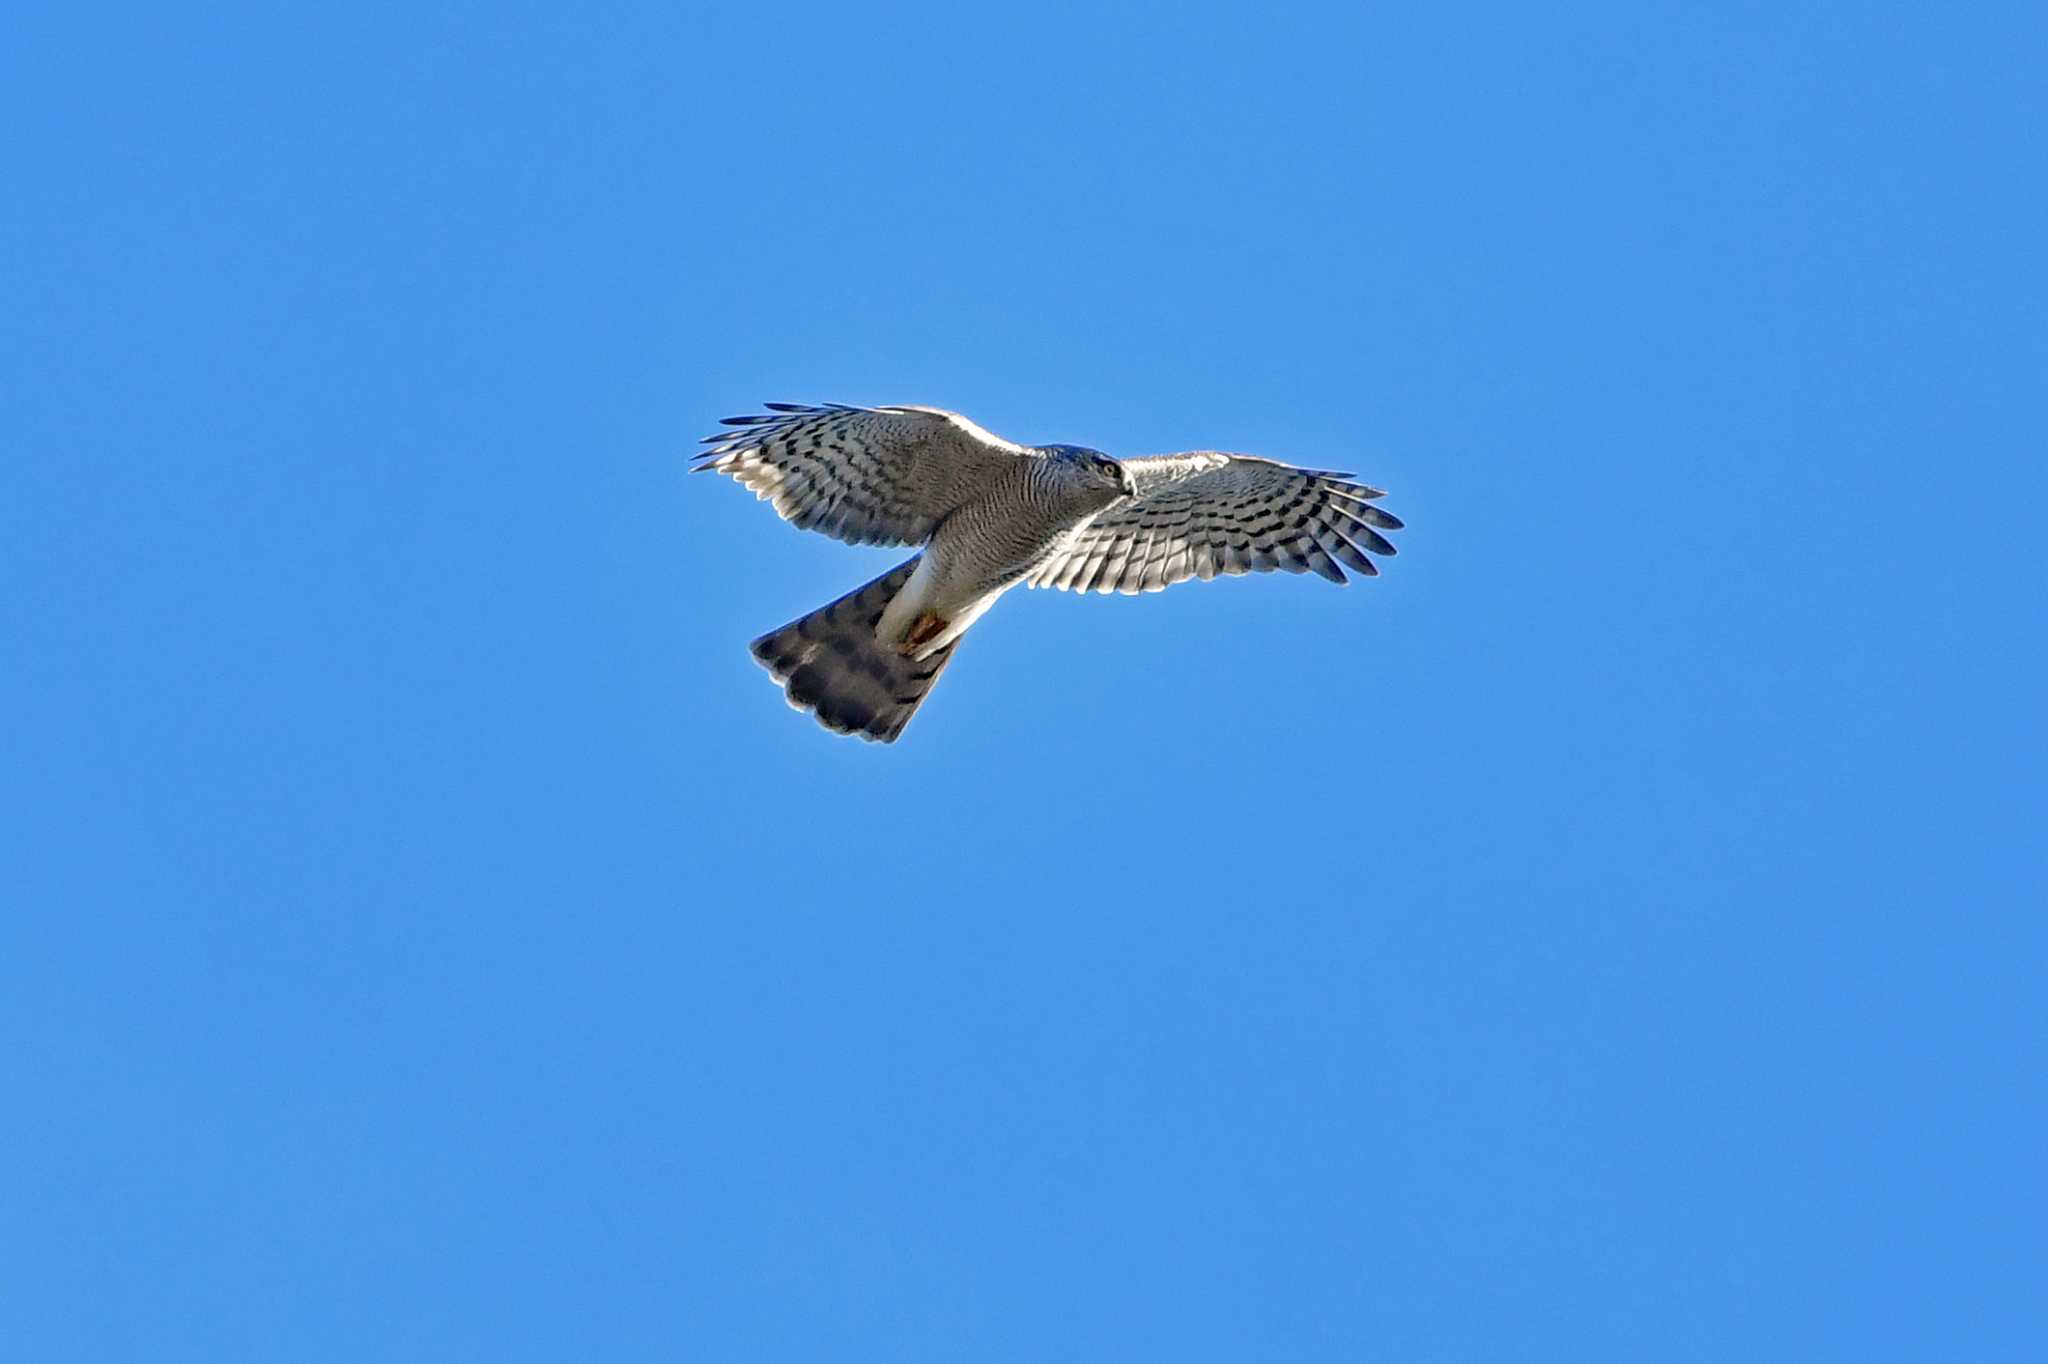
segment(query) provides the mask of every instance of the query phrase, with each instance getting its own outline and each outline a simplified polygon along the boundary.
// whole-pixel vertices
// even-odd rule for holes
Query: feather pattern
[[[812,712],[827,729],[873,741],[894,743],[924,700],[953,655],[952,643],[923,660],[914,660],[879,643],[874,630],[887,604],[908,582],[918,563],[914,558],[839,599],[753,641],[750,651],[783,688],[791,707]]]
[[[1381,532],[1400,529],[1402,521],[1371,503],[1385,494],[1340,473],[1303,469],[1256,457],[1214,451],[1123,460],[1137,494],[1103,511],[1070,537],[1026,578],[1030,586],[1128,594],[1160,590],[1183,580],[1260,571],[1313,572],[1339,585],[1348,581],[1343,568],[1370,576],[1379,572],[1369,555],[1392,556],[1397,549]]]
[[[733,429],[707,438],[694,471],[732,475],[793,524],[854,544],[922,545],[945,515],[1011,476],[1021,462],[1039,459],[1038,451],[997,437],[959,414],[918,406],[861,407],[770,403],[768,413],[723,419]]]
[[[1023,446],[994,435],[959,414],[922,406],[770,405],[761,413],[724,419],[728,430],[708,438],[695,471],[728,474],[796,526],[858,544],[917,545],[922,553],[866,585],[754,641],[753,652],[797,705],[837,732],[891,743],[922,704],[966,631],[1015,583],[1097,592],[1148,593],[1188,579],[1269,571],[1315,574],[1342,585],[1350,572],[1376,574],[1374,559],[1396,552],[1385,534],[1403,523],[1372,503],[1384,494],[1345,475],[1299,468],[1252,456],[1206,451],[1119,461],[1081,446]]]

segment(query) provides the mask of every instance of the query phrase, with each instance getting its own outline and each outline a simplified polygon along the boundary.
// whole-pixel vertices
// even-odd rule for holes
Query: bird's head
[[[1130,473],[1123,464],[1102,452],[1082,447],[1066,445],[1044,446],[1047,452],[1075,467],[1092,483],[1125,496],[1136,496],[1135,483]]]

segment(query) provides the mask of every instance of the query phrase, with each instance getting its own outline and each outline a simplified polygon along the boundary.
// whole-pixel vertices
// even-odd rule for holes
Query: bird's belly
[[[934,561],[933,591],[945,606],[959,609],[1015,584],[1040,564],[1069,535],[1067,524],[1012,512],[1008,515],[983,518],[963,517],[943,528],[927,548],[927,556]]]

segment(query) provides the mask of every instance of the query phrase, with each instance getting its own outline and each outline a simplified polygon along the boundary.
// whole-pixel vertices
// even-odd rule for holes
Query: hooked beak
[[[1121,485],[1125,495],[1135,498],[1137,494],[1137,490],[1134,475],[1125,467],[1121,472]]]

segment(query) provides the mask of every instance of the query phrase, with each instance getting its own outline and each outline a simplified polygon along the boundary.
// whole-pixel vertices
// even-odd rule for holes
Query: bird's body
[[[954,641],[1006,591],[1024,579],[1095,515],[1126,496],[1120,486],[1106,486],[1078,461],[1055,453],[1042,458],[1013,460],[985,488],[942,520],[929,540],[907,585],[884,613],[879,633],[885,639],[910,639],[915,621],[933,617],[944,624],[937,634],[909,643],[914,656],[921,657]]]
[[[1369,575],[1378,572],[1362,551],[1391,556],[1394,547],[1377,532],[1402,523],[1368,503],[1383,494],[1339,476],[1246,456],[1203,452],[1120,461],[1081,446],[1023,446],[1000,439],[957,414],[921,407],[770,406],[771,414],[726,420],[740,429],[714,437],[699,469],[730,473],[795,524],[856,543],[919,544],[922,553],[845,597],[753,642],[753,653],[785,687],[790,701],[836,731],[892,742],[928,693],[965,631],[1015,584],[1127,593],[1153,591],[1185,579],[1276,569],[1347,581],[1339,563]]]

